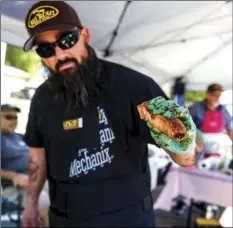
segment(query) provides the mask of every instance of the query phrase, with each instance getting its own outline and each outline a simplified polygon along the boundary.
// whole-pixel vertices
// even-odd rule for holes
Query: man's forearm
[[[184,167],[188,167],[193,166],[196,162],[199,156],[199,154],[197,154],[197,153],[193,151],[189,153],[185,154],[176,154],[172,152],[165,150],[169,155],[172,160],[177,164]]]
[[[4,170],[0,170],[0,175],[2,179],[7,180],[12,180],[13,178],[16,174],[15,172],[8,171]]]
[[[45,182],[46,178],[46,162],[45,153],[44,149],[40,148],[33,148],[30,150],[29,157],[29,179],[28,196],[27,200],[31,203],[37,204],[38,202],[39,196]]]

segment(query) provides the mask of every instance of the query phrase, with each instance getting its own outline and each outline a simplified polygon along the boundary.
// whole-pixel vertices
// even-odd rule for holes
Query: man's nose
[[[55,51],[56,58],[60,60],[65,59],[66,55],[65,51],[60,48],[61,47],[57,47],[56,46]]]
[[[13,120],[12,123],[13,125],[17,125],[18,121],[17,120]]]

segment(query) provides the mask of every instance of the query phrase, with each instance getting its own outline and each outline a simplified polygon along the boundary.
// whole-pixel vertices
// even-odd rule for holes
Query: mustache
[[[56,99],[63,100],[67,108],[86,107],[89,105],[90,98],[97,95],[99,91],[100,76],[102,71],[102,68],[98,58],[95,52],[91,47],[87,45],[86,47],[88,52],[88,57],[84,59],[82,63],[79,63],[76,59],[72,58],[67,58],[63,60],[60,60],[55,64],[56,72],[51,69],[47,68],[49,71],[49,75],[47,79],[47,84],[53,91]],[[62,65],[69,62],[73,62],[76,66],[71,70],[70,68],[60,71],[59,70]]]
[[[69,62],[73,62],[77,67],[79,65],[78,61],[74,58],[67,58],[63,60],[58,60],[58,61],[55,66],[56,71],[58,72],[60,67],[64,64],[65,64]]]

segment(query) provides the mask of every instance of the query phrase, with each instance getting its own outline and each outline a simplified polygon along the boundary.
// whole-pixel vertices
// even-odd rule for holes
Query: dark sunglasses
[[[79,39],[80,33],[78,30],[77,30],[65,32],[60,36],[59,40],[53,43],[40,44],[36,49],[37,54],[42,58],[49,58],[55,55],[55,50],[56,46],[57,46],[63,50],[69,49],[73,47],[77,42]]]
[[[3,115],[4,118],[8,120],[16,120],[19,118],[15,115]]]

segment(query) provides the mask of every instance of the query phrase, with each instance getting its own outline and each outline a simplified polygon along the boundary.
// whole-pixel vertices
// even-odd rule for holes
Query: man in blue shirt
[[[220,104],[220,97],[223,91],[222,85],[216,84],[212,84],[208,86],[206,91],[206,95],[204,100],[200,102],[196,103],[188,108],[195,124],[200,131],[205,134],[211,134],[216,136],[216,140],[213,142],[216,143],[218,135],[216,134],[227,133],[232,141],[233,137],[232,124],[232,118],[227,110],[224,106]],[[213,148],[212,140],[204,142],[205,151],[199,159],[206,158],[213,156],[217,156],[217,157],[221,156],[220,152]]]
[[[20,135],[15,132],[17,125],[17,115],[20,111],[20,109],[16,107],[12,106],[8,104],[3,104],[5,105],[1,105],[1,184],[3,189],[2,196],[5,197],[11,201],[17,202],[17,198],[19,193],[18,188],[22,189],[23,199],[24,200],[26,191],[29,181],[28,171],[29,157],[29,148],[22,139]],[[45,210],[44,207],[47,207],[49,203],[48,193],[44,190],[41,195],[41,202],[42,210]]]
[[[232,122],[232,118],[227,110],[224,106],[220,104],[220,97],[223,91],[223,89],[221,85],[217,84],[210,84],[207,89],[205,98],[203,101],[196,103],[190,107],[189,108],[190,113],[198,129],[199,129],[204,133],[221,133],[226,132],[232,140],[233,139]]]

